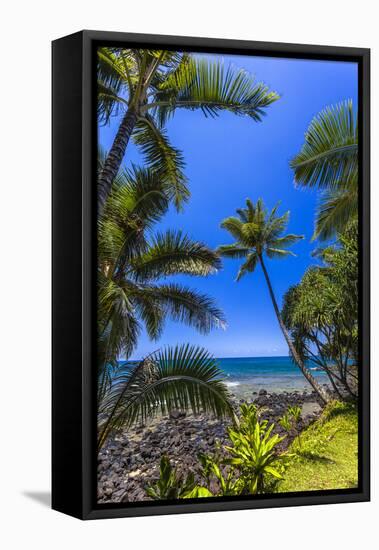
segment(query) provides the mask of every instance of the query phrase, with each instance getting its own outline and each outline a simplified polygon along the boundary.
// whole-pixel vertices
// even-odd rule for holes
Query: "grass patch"
[[[296,455],[284,475],[285,479],[278,484],[276,492],[287,492],[351,488],[356,487],[358,482],[358,421],[356,408],[352,405],[334,402],[326,407],[319,419],[302,433],[300,443],[296,439],[288,450]]]

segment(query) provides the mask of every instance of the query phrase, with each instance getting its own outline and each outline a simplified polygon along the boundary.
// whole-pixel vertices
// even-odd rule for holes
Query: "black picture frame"
[[[370,497],[370,197],[370,50],[358,48],[308,45],[106,32],[86,30],[54,41],[52,45],[52,78],[53,110],[52,139],[53,219],[52,372],[52,508],[81,519],[87,519],[292,506],[368,501]],[[359,485],[357,489],[278,494],[242,498],[238,497],[162,502],[100,505],[96,503],[96,456],[94,446],[96,432],[95,371],[92,366],[96,364],[96,188],[94,184],[96,168],[95,49],[99,44],[168,48],[207,52],[217,52],[292,58],[351,61],[357,62],[359,67],[359,166],[360,188],[359,199],[360,217],[360,359],[359,436]]]

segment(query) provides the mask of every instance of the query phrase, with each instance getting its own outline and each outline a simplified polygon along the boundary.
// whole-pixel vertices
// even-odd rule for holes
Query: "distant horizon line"
[[[292,357],[288,354],[286,355],[271,355],[249,356],[225,356],[221,357],[213,355],[211,356],[217,359],[246,359],[244,358],[253,359],[260,359],[265,358],[269,359],[276,358],[290,358]],[[140,361],[144,358],[142,357],[138,358],[122,359],[119,359],[119,361]]]

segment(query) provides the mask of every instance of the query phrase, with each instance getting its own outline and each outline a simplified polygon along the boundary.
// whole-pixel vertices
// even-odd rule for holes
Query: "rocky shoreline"
[[[181,474],[188,474],[191,470],[196,474],[198,452],[213,454],[216,440],[223,444],[226,439],[226,428],[230,422],[205,415],[196,416],[175,411],[170,416],[155,418],[148,424],[118,435],[104,446],[99,455],[98,466],[98,503],[133,502],[150,499],[146,496],[145,489],[146,485],[155,482],[159,475],[159,463],[162,455],[167,455]],[[277,421],[285,412],[289,405],[299,405],[302,409],[302,429],[320,416],[322,409],[315,392],[286,392],[269,394],[265,389],[253,393],[251,401],[265,409],[261,416],[275,423],[275,432],[285,435]],[[286,438],[281,445],[283,451],[290,441]],[[236,404],[245,401],[235,398]]]

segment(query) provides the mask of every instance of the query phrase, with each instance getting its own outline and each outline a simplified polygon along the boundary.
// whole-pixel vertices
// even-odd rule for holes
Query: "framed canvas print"
[[[82,519],[364,501],[369,499],[369,53],[365,49],[85,31],[54,41],[53,47],[53,508]]]

